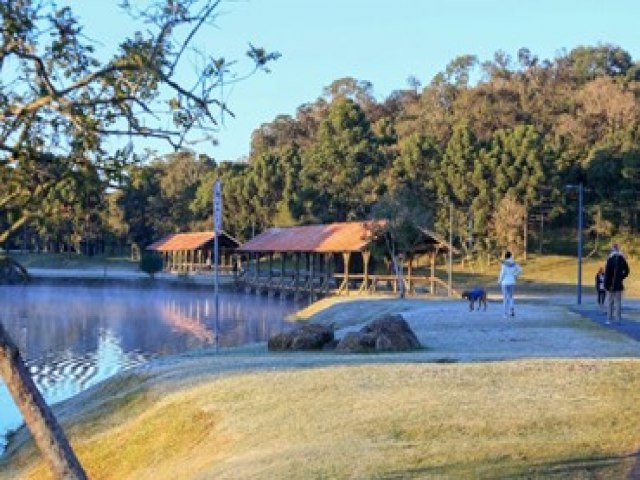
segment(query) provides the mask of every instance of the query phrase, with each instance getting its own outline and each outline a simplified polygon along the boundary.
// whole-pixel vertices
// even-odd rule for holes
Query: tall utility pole
[[[578,230],[577,234],[578,238],[578,249],[577,253],[578,259],[577,282],[577,304],[581,305],[582,289],[582,266],[583,244],[583,193],[584,189],[581,181],[578,186]]]
[[[583,246],[583,214],[584,186],[582,181],[578,185],[566,185],[565,188],[572,189],[577,189],[578,195],[577,229],[577,304],[580,305],[582,298],[582,268]]]

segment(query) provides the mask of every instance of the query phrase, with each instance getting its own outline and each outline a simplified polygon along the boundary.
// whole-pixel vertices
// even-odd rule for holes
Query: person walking
[[[621,322],[622,300],[622,293],[624,289],[623,281],[627,278],[630,272],[628,264],[618,246],[620,245],[613,243],[611,250],[605,266],[605,279],[604,284],[607,294],[606,302],[607,308],[607,319],[605,323],[608,324],[615,320],[619,325]]]
[[[605,277],[604,268],[600,267],[595,277],[595,286],[597,294],[597,300],[598,306],[602,309],[604,309],[604,305],[606,296],[605,281]]]
[[[508,316],[515,316],[514,301],[514,297],[516,281],[522,270],[519,264],[515,262],[510,251],[507,251],[502,262],[500,274],[498,280],[502,290],[504,311],[504,319]]]

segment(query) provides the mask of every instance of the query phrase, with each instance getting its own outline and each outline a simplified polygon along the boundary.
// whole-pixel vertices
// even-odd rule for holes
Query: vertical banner
[[[213,193],[213,212],[214,234],[214,285],[215,307],[215,348],[218,349],[219,339],[219,302],[218,287],[219,281],[218,277],[219,263],[219,234],[222,230],[222,191],[221,182],[218,178],[214,184]]]
[[[214,199],[213,207],[214,227],[214,232],[219,233],[222,229],[222,193],[221,182],[218,178],[214,185],[213,199]]]

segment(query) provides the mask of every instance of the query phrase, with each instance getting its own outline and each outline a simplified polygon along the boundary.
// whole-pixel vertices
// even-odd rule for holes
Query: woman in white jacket
[[[518,264],[513,260],[511,252],[507,251],[505,254],[505,258],[502,264],[498,282],[501,286],[503,296],[504,314],[505,319],[508,315],[515,316],[514,303],[514,299],[515,285],[518,277],[522,270],[519,264]]]

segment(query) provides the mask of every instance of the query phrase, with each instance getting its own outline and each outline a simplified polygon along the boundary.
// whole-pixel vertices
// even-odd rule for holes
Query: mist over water
[[[213,292],[198,290],[60,286],[1,286],[0,291],[0,320],[19,348],[37,386],[50,404],[66,399],[118,372],[145,362],[152,358],[205,348],[215,348],[216,323],[215,318],[215,301]],[[294,303],[271,298],[221,292],[219,296],[218,344],[221,348],[268,340],[269,336],[291,326],[284,318],[299,308]],[[5,386],[0,379],[0,436],[23,423],[20,414]],[[4,443],[0,437],[0,451]]]

